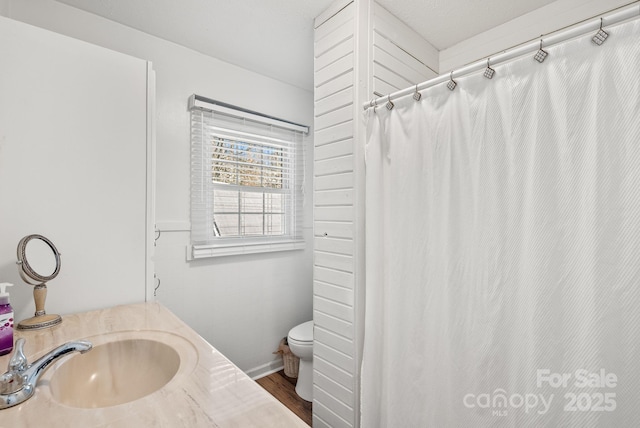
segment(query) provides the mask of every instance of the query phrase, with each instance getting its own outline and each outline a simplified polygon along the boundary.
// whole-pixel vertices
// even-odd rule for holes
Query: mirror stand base
[[[22,321],[18,325],[18,330],[30,330],[41,329],[51,327],[59,324],[63,321],[60,315],[50,314],[36,316]]]

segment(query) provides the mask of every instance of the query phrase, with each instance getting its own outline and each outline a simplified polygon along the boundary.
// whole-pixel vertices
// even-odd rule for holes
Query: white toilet
[[[295,390],[298,395],[303,399],[307,401],[312,401],[312,395],[313,383],[312,379],[313,371],[313,321],[308,321],[293,328],[289,331],[288,338],[288,345],[293,354],[300,358],[298,378]]]

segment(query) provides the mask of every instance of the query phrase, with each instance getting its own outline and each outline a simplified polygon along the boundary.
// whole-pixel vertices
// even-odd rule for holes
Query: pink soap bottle
[[[0,355],[4,355],[10,353],[13,348],[13,335],[14,313],[9,301],[9,295],[6,291],[6,286],[13,286],[13,284],[7,283],[1,283],[0,286]]]

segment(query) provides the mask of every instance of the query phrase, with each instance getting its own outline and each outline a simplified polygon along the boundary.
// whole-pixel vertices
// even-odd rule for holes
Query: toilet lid
[[[313,321],[308,321],[297,326],[291,329],[288,336],[290,339],[301,342],[313,342]]]

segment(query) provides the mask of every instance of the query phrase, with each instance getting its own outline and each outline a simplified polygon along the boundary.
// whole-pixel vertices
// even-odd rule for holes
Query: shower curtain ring
[[[540,44],[539,49],[536,53],[534,57],[534,59],[540,63],[542,63],[546,58],[548,54],[549,53],[542,49],[543,45],[543,39],[540,39]]]
[[[390,93],[388,96],[388,100],[386,104],[386,108],[389,110],[392,110],[394,108],[394,104],[391,100],[390,97]]]
[[[600,27],[598,31],[592,38],[593,43],[599,46],[602,45],[609,35],[602,27],[603,27],[603,19],[601,16],[600,21]]]
[[[494,76],[495,70],[490,67],[490,58],[488,58],[487,61],[487,66],[483,74],[486,78],[490,79]]]
[[[418,90],[418,84],[416,84],[415,89],[415,91],[413,95],[413,99],[416,101],[420,101],[421,97],[421,93]]]
[[[450,80],[447,84],[448,89],[452,91],[454,90],[458,83],[453,80],[453,71],[451,71],[450,76]]]

